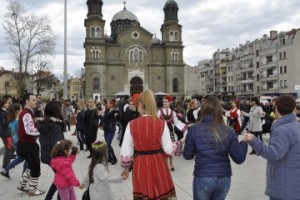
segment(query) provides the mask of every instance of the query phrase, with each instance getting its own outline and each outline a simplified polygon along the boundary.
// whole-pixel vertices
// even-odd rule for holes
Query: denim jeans
[[[269,200],[280,200],[282,199],[272,198],[274,197],[269,197]]]
[[[8,172],[13,168],[24,161],[23,168],[23,174],[28,167],[28,164],[26,160],[20,156],[18,155],[17,155],[16,159],[15,159],[6,166],[5,171]]]
[[[108,150],[108,154],[109,158],[115,158],[114,149],[113,151],[112,144],[111,146],[115,133],[115,131],[108,132],[106,130],[104,133],[104,137],[107,144]]]
[[[228,193],[230,188],[231,182],[231,177],[194,177],[193,184],[193,192],[194,200],[224,200]]]

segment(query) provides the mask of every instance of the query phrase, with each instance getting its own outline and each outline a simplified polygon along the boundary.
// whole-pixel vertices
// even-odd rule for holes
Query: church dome
[[[157,45],[161,44],[161,40],[155,37],[152,39],[152,44]]]
[[[173,0],[169,0],[165,3],[164,8],[164,9],[173,8],[173,9],[176,8],[178,9],[178,7],[177,3]]]
[[[105,40],[105,43],[113,43],[113,40],[110,36],[106,35],[104,36]]]
[[[139,23],[139,21],[137,17],[131,12],[126,10],[127,9],[122,9],[124,10],[120,11],[113,16],[112,21],[112,22],[115,21],[120,20],[124,20],[129,19],[127,20],[135,21]]]

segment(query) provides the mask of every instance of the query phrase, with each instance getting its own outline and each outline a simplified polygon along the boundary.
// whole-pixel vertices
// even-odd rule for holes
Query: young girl
[[[51,167],[56,171],[55,176],[54,183],[56,186],[58,190],[61,200],[76,200],[75,191],[73,186],[75,186],[79,187],[80,183],[76,177],[73,170],[72,165],[75,159],[77,154],[79,153],[77,149],[72,148],[72,142],[68,140],[61,140],[56,143],[52,150],[51,155],[52,158],[51,163]]]
[[[100,141],[95,143],[92,146],[93,151],[92,158],[89,168],[88,174],[84,179],[80,188],[89,187],[89,192],[90,198],[91,200],[95,200],[99,199],[99,194],[101,194],[101,200],[113,200],[113,194],[110,186],[109,183],[118,183],[122,182],[122,178],[124,180],[129,176],[127,175],[123,175],[119,177],[115,177],[115,178],[109,176],[107,162],[108,164],[107,157],[107,146],[104,142]]]

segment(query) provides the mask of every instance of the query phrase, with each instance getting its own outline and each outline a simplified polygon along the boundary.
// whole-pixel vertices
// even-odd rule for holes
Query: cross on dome
[[[123,10],[126,10],[126,6],[127,2],[125,1],[123,2],[124,6]]]

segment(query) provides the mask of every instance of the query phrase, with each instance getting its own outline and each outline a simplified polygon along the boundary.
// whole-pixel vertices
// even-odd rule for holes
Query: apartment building
[[[229,49],[217,50],[213,55],[211,60],[200,61],[196,68],[200,70],[201,77],[203,81],[199,83],[202,84],[201,95],[209,94],[222,95],[251,96],[258,96],[262,95],[271,96],[275,96],[283,94],[290,94],[295,96],[299,93],[300,85],[300,58],[299,54],[300,50],[300,29],[294,29],[284,32],[270,31],[269,35],[265,34],[262,38],[252,41],[248,41],[244,44],[240,44],[239,47]]]

